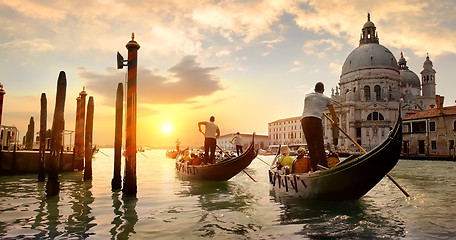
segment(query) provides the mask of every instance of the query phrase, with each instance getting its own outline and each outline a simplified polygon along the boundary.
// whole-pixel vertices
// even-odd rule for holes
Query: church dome
[[[398,62],[399,69],[400,71],[400,75],[402,79],[402,86],[405,87],[411,85],[409,86],[420,89],[420,80],[418,76],[412,71],[408,68],[406,59],[404,57],[402,51],[401,53],[401,57]]]
[[[409,85],[412,87],[419,88],[420,88],[420,80],[418,76],[412,71],[407,69],[403,69],[405,70],[400,70],[400,75],[402,78],[402,85],[405,87]]]
[[[342,75],[349,73],[353,71],[365,69],[380,68],[398,69],[396,58],[394,56],[387,48],[377,43],[370,43],[366,44],[362,44],[357,48],[352,51],[346,59],[342,68]]]

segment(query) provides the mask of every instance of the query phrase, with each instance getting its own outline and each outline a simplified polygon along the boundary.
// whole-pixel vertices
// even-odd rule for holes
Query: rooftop
[[[440,108],[434,108],[422,111],[417,112],[415,113],[411,112],[407,113],[408,116],[402,119],[405,120],[409,120],[420,119],[437,117],[441,116],[445,116],[456,115],[456,106],[450,106],[448,107],[443,107],[443,113],[442,115],[439,109]]]

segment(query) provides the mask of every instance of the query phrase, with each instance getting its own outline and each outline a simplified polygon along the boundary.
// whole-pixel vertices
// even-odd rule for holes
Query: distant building
[[[403,118],[403,148],[402,157],[409,158],[422,158],[429,159],[433,158],[454,160],[455,156],[456,122],[456,106],[447,107],[443,107],[443,97],[437,96],[437,99],[442,99],[437,102],[437,107],[422,111],[416,112],[409,112],[407,117]]]
[[[233,145],[230,141],[235,135],[237,133],[230,133],[228,134],[222,135],[218,138],[217,139],[217,145],[221,147],[224,151],[236,151],[235,145]],[[268,136],[266,135],[260,135],[256,134],[255,137],[255,148],[260,149],[268,149],[269,145],[268,140]],[[243,139],[243,149],[246,150],[249,146],[252,140],[252,134],[242,134],[243,133],[240,134]]]
[[[300,120],[301,116],[293,117],[289,118],[281,119],[268,123],[268,131],[269,145],[280,145],[301,144],[305,143],[304,135],[302,129]]]

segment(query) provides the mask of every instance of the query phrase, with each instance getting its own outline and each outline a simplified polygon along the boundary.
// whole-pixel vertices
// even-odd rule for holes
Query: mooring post
[[[94,111],[94,101],[92,96],[90,96],[88,101],[87,112],[86,126],[85,133],[85,159],[84,176],[84,180],[91,180],[92,178],[92,158],[93,154],[92,145],[93,127]]]
[[[34,119],[35,118],[31,117],[29,122],[28,129],[28,130],[26,134],[26,149],[29,150],[33,150],[34,134]]]
[[[122,140],[122,136],[123,114],[123,84],[119,83],[118,85],[116,99],[116,103],[115,126],[115,131],[114,154],[114,170],[113,177],[111,185],[112,185],[112,190],[116,190],[121,189],[121,160]]]
[[[6,92],[3,88],[3,84],[0,83],[0,136],[1,134],[1,130],[2,132],[1,126],[2,118],[3,104],[4,96],[6,93]],[[2,152],[3,148],[3,143],[1,138],[0,140],[0,152]]]
[[[77,102],[76,124],[75,129],[75,165],[75,169],[82,170],[84,167],[84,157],[85,153],[84,149],[85,145],[84,140],[85,140],[84,136],[85,126],[85,118],[86,98],[87,94],[85,91],[85,87],[83,87],[83,89],[80,93],[78,97],[76,98]]]
[[[123,188],[123,192],[128,195],[136,195],[137,191],[136,162],[136,145],[137,101],[137,53],[140,46],[134,39],[134,33],[132,33],[132,40],[127,43],[126,46],[128,50],[128,72],[127,95],[127,104],[126,137],[126,159],[124,183]]]
[[[59,162],[61,150],[62,136],[64,129],[64,111],[66,92],[66,88],[67,82],[65,72],[61,71],[58,78],[56,99],[55,106],[54,115],[51,134],[51,141],[50,154],[48,180],[46,185],[46,189],[47,197],[56,196],[59,192],[59,177],[58,179]]]
[[[45,151],[46,139],[47,117],[47,101],[46,94],[42,92],[41,96],[41,100],[40,121],[40,129],[39,134],[40,138],[39,159],[38,180],[38,182],[44,182],[45,180],[45,169],[44,165],[45,161]]]

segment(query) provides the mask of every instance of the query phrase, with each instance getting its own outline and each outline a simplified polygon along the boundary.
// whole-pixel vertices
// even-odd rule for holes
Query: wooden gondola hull
[[[312,173],[294,174],[285,175],[273,168],[269,171],[269,179],[274,189],[278,193],[307,199],[326,200],[333,200],[337,201],[357,199],[363,196],[377,184],[397,163],[400,156],[402,137],[401,119],[399,118],[394,129],[391,132],[388,138],[381,144],[366,154],[353,158],[349,158],[331,169]]]
[[[179,161],[176,161],[176,168],[177,172],[181,178],[186,180],[193,179],[205,180],[214,181],[224,181],[228,180],[237,174],[250,165],[250,164],[257,155],[257,151],[254,147],[254,143],[253,139],[250,146],[242,155],[233,158],[224,160],[215,164],[205,165],[188,165],[187,163],[183,163]]]

